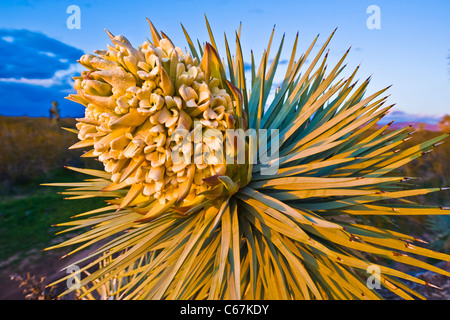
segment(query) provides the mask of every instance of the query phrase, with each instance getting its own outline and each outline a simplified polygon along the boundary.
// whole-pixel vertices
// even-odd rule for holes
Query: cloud
[[[64,70],[59,70],[55,71],[55,72],[51,78],[46,78],[42,79],[38,78],[32,79],[21,77],[17,79],[13,77],[7,78],[0,78],[0,82],[4,82],[19,83],[29,84],[46,87],[57,86],[62,86],[67,85],[68,87],[72,87],[73,82],[71,78],[74,74],[79,73],[83,70],[82,66],[78,64],[70,64],[68,68]]]
[[[244,71],[251,71],[252,69],[252,64],[247,62],[244,62]]]
[[[286,59],[283,59],[278,61],[278,65],[284,65],[288,63],[290,61]],[[274,60],[274,59],[270,59],[268,62],[269,66]]]
[[[3,36],[2,39],[4,41],[11,43],[14,41],[14,38],[10,36]]]
[[[76,107],[70,102],[63,99],[69,93],[74,93],[72,77],[78,74],[83,69],[76,61],[83,55],[83,51],[40,33],[27,30],[0,29],[0,75],[0,94],[3,98],[0,102],[0,115],[20,116],[24,115],[35,116],[47,116],[51,101],[59,101],[63,116],[71,116],[80,115],[83,107]]]
[[[252,67],[251,63],[247,62],[244,62],[244,71],[251,71]],[[288,63],[289,61],[290,60],[281,59],[283,60],[279,60],[278,65],[284,65]],[[269,68],[273,61],[273,59],[272,59],[268,61],[268,68]],[[259,64],[256,64],[255,68],[257,69],[259,68]]]
[[[84,52],[40,33],[27,30],[18,30],[0,29],[0,61],[3,61],[0,65],[0,73],[2,78],[17,78],[40,79],[51,78],[56,70],[64,70],[69,68],[70,62],[75,62]]]
[[[443,115],[436,115],[418,114],[414,114],[408,113],[404,111],[398,110],[394,110],[389,113],[384,117],[380,121],[380,123],[387,123],[393,120],[398,123],[403,122],[407,122],[435,124],[439,122],[442,119]]]

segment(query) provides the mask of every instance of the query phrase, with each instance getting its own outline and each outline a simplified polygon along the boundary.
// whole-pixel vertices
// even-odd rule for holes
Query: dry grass
[[[60,128],[67,127],[73,128],[75,125],[75,120],[71,118],[62,118],[60,122],[53,121],[47,118],[15,117],[8,117],[0,116],[0,193],[8,193],[16,186],[41,177],[48,177],[52,171],[60,169],[67,165],[84,165],[85,160],[80,159],[81,150],[68,150],[68,147],[77,141],[76,135]]]

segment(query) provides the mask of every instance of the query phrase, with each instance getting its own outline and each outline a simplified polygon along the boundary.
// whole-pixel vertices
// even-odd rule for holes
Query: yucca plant
[[[296,57],[297,35],[282,83],[273,93],[274,80],[284,41],[284,36],[271,63],[269,59],[274,31],[258,66],[251,55],[251,79],[246,79],[239,29],[236,33],[236,50],[233,56],[225,35],[226,60],[220,57],[210,26],[206,19],[210,43],[195,45],[182,25],[191,52],[184,52],[150,22],[151,37],[136,50],[125,37],[108,34],[113,44],[93,55],[84,55],[79,62],[89,69],[74,79],[77,93],[67,98],[86,106],[85,118],[78,119],[77,129],[70,129],[82,140],[71,148],[91,148],[82,156],[98,158],[104,165],[104,171],[82,168],[68,168],[92,176],[82,182],[50,185],[70,187],[65,193],[71,199],[106,197],[107,206],[76,215],[76,220],[60,224],[70,231],[90,229],[52,248],[79,245],[71,254],[103,240],[103,245],[75,264],[84,265],[79,272],[95,269],[81,279],[81,299],[108,288],[103,298],[130,299],[381,299],[380,294],[366,285],[369,275],[383,286],[405,299],[424,298],[401,282],[405,280],[433,286],[413,276],[389,267],[389,260],[448,275],[450,273],[426,262],[418,256],[450,261],[450,256],[414,244],[423,241],[385,224],[397,216],[449,214],[444,208],[420,205],[403,198],[437,191],[441,188],[415,188],[410,177],[396,176],[395,169],[431,150],[445,135],[404,150],[398,149],[411,133],[409,127],[389,131],[389,124],[377,128],[377,121],[387,114],[391,106],[386,106],[386,88],[364,98],[370,78],[360,84],[353,80],[358,68],[347,78],[339,79],[348,51],[327,74],[327,49],[334,31],[314,57],[310,56],[317,37],[301,57]],[[257,133],[249,136],[230,135],[231,129]],[[233,160],[221,163],[221,149]],[[259,138],[273,133],[266,144]],[[367,273],[374,266],[380,269],[373,274]],[[209,129],[215,129],[220,135],[211,135]]]

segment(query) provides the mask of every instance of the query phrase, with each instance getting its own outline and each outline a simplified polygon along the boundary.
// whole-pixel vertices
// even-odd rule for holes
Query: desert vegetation
[[[60,123],[55,123],[47,118],[9,117],[0,117],[0,141],[1,145],[0,162],[1,187],[0,202],[0,237],[7,240],[0,243],[0,272],[2,276],[2,298],[37,298],[35,294],[31,294],[31,284],[36,283],[36,287],[40,288],[52,278],[52,274],[58,271],[54,262],[67,251],[62,250],[55,252],[41,252],[42,249],[53,243],[54,235],[59,229],[51,226],[57,223],[68,220],[74,214],[96,208],[104,203],[102,199],[90,199],[75,202],[67,200],[54,189],[40,186],[41,183],[79,181],[83,176],[63,167],[70,165],[80,165],[91,168],[97,168],[101,165],[90,158],[82,158],[83,151],[67,149],[77,141],[76,135],[60,127],[73,128],[76,122],[73,118],[62,118]],[[415,183],[425,187],[434,186],[447,187],[450,181],[450,140],[446,139],[432,151],[400,168],[400,175],[420,177]],[[434,250],[450,253],[449,233],[450,227],[450,218],[446,216],[435,216],[426,218],[420,217],[408,219],[406,227],[412,230],[415,235],[427,239]],[[438,192],[418,197],[419,202],[450,207],[448,192]],[[404,148],[429,140],[443,133],[440,132],[419,131],[411,135],[411,139],[405,142]],[[39,281],[25,281],[36,276],[39,275]],[[42,297],[48,297],[42,288]],[[25,295],[24,288],[29,288]],[[57,267],[64,266],[62,262]]]
[[[51,226],[66,220],[78,210],[82,211],[97,207],[102,204],[102,200],[92,199],[76,203],[64,200],[64,195],[57,194],[58,190],[43,187],[39,184],[51,181],[74,181],[80,179],[79,175],[63,167],[71,165],[84,165],[95,168],[98,164],[81,157],[82,152],[77,150],[68,150],[69,146],[75,142],[77,136],[60,127],[74,127],[75,119],[62,117],[59,123],[44,117],[40,118],[24,117],[8,117],[0,116],[0,235],[1,240],[0,247],[1,298],[24,298],[23,289],[29,287],[29,283],[19,289],[19,282],[10,280],[11,275],[14,279],[22,279],[22,283],[38,275],[40,279],[56,273],[62,264],[57,267],[55,263],[64,253],[63,251],[47,254],[41,251],[54,239],[54,235],[59,229]],[[33,274],[28,278],[27,273]]]

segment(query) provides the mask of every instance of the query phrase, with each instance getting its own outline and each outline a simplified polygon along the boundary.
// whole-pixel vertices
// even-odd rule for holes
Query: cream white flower
[[[220,85],[220,80],[213,78],[206,82],[205,73],[198,60],[174,45],[167,39],[161,39],[153,44],[146,41],[136,50],[124,36],[114,36],[107,31],[113,44],[107,46],[107,50],[95,50],[96,55],[86,53],[78,61],[89,70],[75,79],[76,95],[70,95],[69,99],[83,104],[86,108],[85,117],[77,120],[78,138],[82,141],[72,147],[93,147],[92,155],[102,161],[106,171],[112,174],[112,182],[123,187],[137,185],[141,187],[132,188],[134,198],[142,193],[144,196],[157,198],[163,204],[176,198],[180,201],[184,197],[192,201],[199,193],[209,189],[203,179],[222,171],[221,152],[224,142],[222,137],[230,126],[229,117],[233,118],[233,105],[231,96]],[[214,141],[214,137],[206,136],[206,141],[193,141],[194,122],[203,126],[200,133],[207,129],[219,130],[221,138]],[[200,162],[194,164],[194,144],[197,144],[197,151],[206,153],[200,157]],[[127,198],[126,202],[131,203],[132,199]]]

